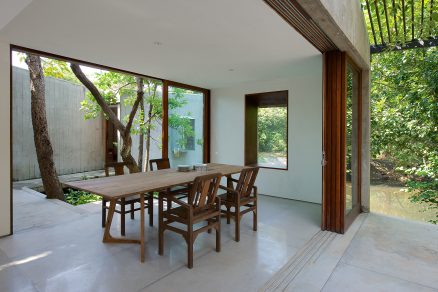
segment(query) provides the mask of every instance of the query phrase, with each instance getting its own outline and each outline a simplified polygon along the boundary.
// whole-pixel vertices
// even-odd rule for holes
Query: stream
[[[411,203],[409,199],[411,194],[404,190],[404,186],[394,186],[383,184],[370,184],[370,206],[371,212],[379,213],[390,216],[403,218],[410,220],[426,222],[435,218],[435,210],[427,210],[427,206],[424,204]]]

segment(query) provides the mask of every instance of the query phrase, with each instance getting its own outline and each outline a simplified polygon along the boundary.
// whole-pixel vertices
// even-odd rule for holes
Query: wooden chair
[[[151,171],[165,169],[169,169],[170,167],[170,162],[168,158],[162,158],[158,159],[150,159],[149,162],[150,169]]]
[[[243,215],[249,212],[253,211],[253,230],[257,232],[257,188],[254,184],[259,170],[258,166],[252,168],[247,168],[243,169],[238,180],[228,177],[227,187],[219,186],[219,188],[227,191],[228,192],[218,196],[221,198],[221,204],[225,206],[226,210],[221,209],[221,212],[226,214],[227,220],[227,224],[230,224],[231,215],[235,221],[235,241],[240,242],[240,221]],[[233,182],[237,183],[235,189]],[[233,206],[234,212],[230,211]]]
[[[121,235],[124,236],[125,234],[125,214],[130,213],[131,219],[134,219],[134,212],[140,210],[140,208],[135,208],[135,203],[140,203],[140,199],[139,195],[135,195],[127,198],[123,198],[117,201],[117,205],[121,207],[114,212],[121,214]],[[124,175],[124,167],[127,165],[123,162],[113,162],[105,164],[105,175],[108,176],[110,175],[110,168],[114,168],[115,175]],[[145,197],[145,206],[148,210],[149,218],[149,225],[153,226],[153,195],[149,195]],[[106,223],[106,219],[107,215],[106,212],[108,208],[106,199],[102,198],[102,227],[104,228]],[[125,205],[130,205],[130,208],[127,210]]]
[[[201,232],[209,231],[214,228],[216,231],[216,251],[220,252],[220,223],[221,209],[220,198],[216,196],[222,175],[218,173],[196,177],[190,190],[187,203],[176,198],[171,194],[160,193],[159,202],[159,254],[163,256],[164,244],[164,231],[169,230],[181,234],[186,240],[188,248],[188,267],[193,268],[193,245],[196,238]],[[176,207],[164,210],[163,202],[166,195],[168,200],[176,204]],[[171,224],[176,222],[185,225],[188,227],[181,229]],[[201,222],[206,222],[206,225],[195,230],[194,225]]]
[[[152,171],[156,170],[169,169],[170,167],[170,162],[168,158],[161,158],[159,159],[153,159],[149,160],[149,164],[151,172]],[[167,190],[169,192],[178,197],[179,199],[187,197],[189,190],[190,189],[186,186],[177,186],[179,187],[174,187]],[[168,207],[171,208],[171,202],[168,202]]]

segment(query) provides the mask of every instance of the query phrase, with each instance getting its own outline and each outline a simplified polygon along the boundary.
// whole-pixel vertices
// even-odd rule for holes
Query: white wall
[[[281,170],[261,169],[256,183],[260,193],[275,196],[312,202],[321,203],[322,193],[322,170],[321,166],[322,128],[322,56],[319,55],[304,61],[297,65],[292,76],[285,79],[246,83],[234,87],[214,89],[211,94],[211,161],[219,163],[244,164],[244,102],[245,94],[284,90],[289,92],[288,167],[287,171]]]
[[[10,227],[10,180],[10,141],[9,137],[10,133],[10,49],[8,44],[0,42],[0,132],[3,137],[0,141],[0,159],[1,163],[0,172],[0,236],[7,235],[11,232]]]

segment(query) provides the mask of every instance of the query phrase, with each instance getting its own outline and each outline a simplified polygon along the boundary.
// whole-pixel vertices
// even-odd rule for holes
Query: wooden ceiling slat
[[[400,41],[399,40],[398,28],[397,21],[397,6],[395,4],[395,0],[392,0],[393,12],[394,25],[396,34],[396,42]]]
[[[387,30],[388,37],[389,43],[392,43],[390,27],[389,26],[389,21],[387,9],[387,4],[386,0],[383,0],[384,6],[385,17]]]
[[[407,41],[406,36],[407,38],[406,25],[405,8],[405,2],[406,1],[402,0],[402,8],[403,24],[403,33],[404,31],[403,38],[404,42],[406,42]]]
[[[430,3],[430,9],[429,24],[429,35],[432,35],[432,28],[433,20],[432,16],[433,12],[433,0],[431,0]]]
[[[414,1],[412,0],[411,3],[411,34],[412,38],[411,38],[412,40],[415,39],[415,33],[414,24],[415,20],[414,13]]]
[[[375,31],[374,24],[372,17],[371,12],[369,1],[370,0],[366,0],[367,9],[370,23],[372,31],[372,33],[375,45],[379,45],[378,44]]]
[[[287,22],[293,27],[311,43],[322,53],[336,49],[336,47],[330,39],[310,17],[295,0],[263,0],[273,9]]]
[[[421,25],[420,29],[419,38],[421,38],[423,33],[424,19],[424,0],[422,0],[421,11]]]
[[[385,42],[383,35],[383,32],[381,24],[379,9],[377,2],[377,0],[374,0],[374,2],[376,13],[378,25],[379,31],[380,36],[382,44],[386,43]]]

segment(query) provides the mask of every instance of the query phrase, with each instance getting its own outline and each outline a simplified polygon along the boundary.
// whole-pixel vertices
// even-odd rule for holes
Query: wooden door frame
[[[337,51],[331,51],[324,54],[323,77],[323,90],[324,94],[323,105],[323,149],[324,153],[323,170],[322,220],[321,225],[322,230],[327,230],[339,233],[344,233],[352,223],[361,210],[361,161],[362,139],[362,77],[361,69],[349,58],[345,52]],[[357,200],[359,203],[347,214],[345,214],[346,174],[346,108],[347,86],[347,67],[349,63],[358,73],[358,115],[357,119],[358,123],[357,143],[358,147],[358,165]]]

